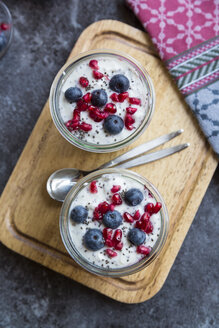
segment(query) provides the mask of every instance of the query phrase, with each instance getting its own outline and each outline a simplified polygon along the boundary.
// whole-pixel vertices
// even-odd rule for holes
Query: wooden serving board
[[[0,219],[1,225],[0,238],[3,243],[11,249],[45,266],[119,301],[129,303],[136,303],[145,301],[157,293],[163,285],[173,263],[191,224],[217,165],[217,161],[191,113],[156,53],[149,38],[145,33],[120,22],[107,20],[95,23],[88,27],[81,35],[70,55],[69,60],[76,54],[92,49],[105,48],[120,50],[132,56],[143,64],[152,78],[155,87],[156,99],[155,114],[146,132],[133,144],[125,149],[125,151],[151,139],[181,128],[185,130],[183,134],[170,142],[168,146],[188,142],[192,143],[188,149],[156,162],[138,167],[133,170],[146,177],[156,186],[163,196],[166,202],[170,218],[170,229],[167,241],[164,248],[159,256],[150,267],[137,274],[118,279],[106,278],[93,275],[85,271],[75,264],[66,251],[62,243],[59,232],[59,213],[61,204],[51,199],[46,192],[46,180],[52,172],[63,167],[75,167],[83,169],[91,169],[123,153],[124,149],[116,153],[102,154],[89,153],[78,149],[66,142],[56,129],[50,116],[48,102],[45,106],[1,197],[0,204]]]

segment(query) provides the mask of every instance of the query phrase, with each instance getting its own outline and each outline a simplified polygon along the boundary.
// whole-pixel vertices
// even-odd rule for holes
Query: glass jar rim
[[[169,219],[167,209],[164,201],[158,190],[156,188],[151,182],[144,177],[134,172],[129,170],[112,168],[100,170],[91,173],[85,177],[80,180],[69,192],[62,206],[60,214],[60,231],[61,237],[66,249],[70,255],[74,260],[77,263],[86,270],[97,275],[112,277],[121,277],[127,275],[133,274],[145,268],[153,262],[157,257],[160,253],[164,245],[167,238],[168,231],[169,225]],[[161,228],[159,237],[149,256],[144,258],[140,261],[130,266],[110,269],[101,267],[91,263],[84,258],[76,248],[72,239],[70,235],[69,226],[70,217],[69,216],[70,207],[73,200],[86,183],[90,183],[92,181],[105,174],[119,174],[136,180],[147,187],[152,194],[156,200],[162,203],[161,214]]]
[[[101,153],[110,152],[116,151],[123,148],[136,140],[145,130],[149,124],[152,118],[154,112],[155,102],[155,93],[153,84],[151,79],[148,73],[144,67],[136,60],[130,56],[119,51],[108,49],[97,49],[84,52],[76,56],[66,63],[60,70],[57,74],[53,82],[50,90],[49,103],[51,116],[56,127],[61,135],[69,142],[73,145],[81,149],[91,152]],[[144,119],[137,129],[126,138],[112,144],[105,144],[100,145],[88,142],[83,141],[76,137],[67,129],[62,120],[59,113],[58,98],[58,94],[59,88],[65,76],[67,71],[79,61],[90,57],[94,55],[102,55],[113,55],[118,56],[124,59],[130,63],[138,69],[142,76],[149,96],[148,107],[146,114]]]
[[[10,27],[9,38],[8,38],[6,46],[4,48],[1,53],[0,58],[4,56],[4,55],[7,51],[10,45],[11,45],[13,34],[13,23],[11,14],[9,9],[6,4],[2,1],[0,1],[0,6],[3,10],[5,14],[5,15],[7,18],[7,23],[11,24],[10,25]]]

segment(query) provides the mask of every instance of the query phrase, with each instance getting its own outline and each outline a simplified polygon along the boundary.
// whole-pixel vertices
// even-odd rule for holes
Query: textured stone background
[[[116,328],[120,327],[181,328],[190,327],[199,328],[218,327],[216,303],[218,299],[217,289],[218,275],[218,229],[214,229],[218,221],[219,206],[218,202],[219,188],[219,170],[217,170],[172,269],[164,286],[158,294],[150,300],[144,303],[135,305],[129,305],[118,303],[18,255],[0,244],[0,328],[34,327],[66,327],[90,328],[107,327]],[[0,142],[0,191],[2,191],[32,130],[49,93],[49,89],[53,79],[58,70],[65,62],[71,49],[83,29],[93,22],[102,19],[117,19],[136,27],[142,28],[134,16],[125,6],[123,0],[94,0],[48,1],[8,0],[7,3],[12,13],[15,27],[13,42],[8,52],[0,62],[0,118],[1,133]]]

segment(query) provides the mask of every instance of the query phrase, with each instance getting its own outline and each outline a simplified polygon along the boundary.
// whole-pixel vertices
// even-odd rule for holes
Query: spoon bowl
[[[55,200],[63,202],[67,194],[74,185],[75,185],[82,175],[82,173],[80,170],[73,168],[64,168],[66,169],[62,169],[58,170],[51,174],[47,181],[47,191],[51,198],[55,199]]]

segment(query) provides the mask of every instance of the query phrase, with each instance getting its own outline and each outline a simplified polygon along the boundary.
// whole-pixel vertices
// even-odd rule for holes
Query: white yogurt
[[[126,113],[126,107],[132,107],[137,108],[137,112],[132,116],[135,120],[134,129],[130,131],[125,126],[119,134],[115,135],[110,135],[105,132],[103,128],[103,121],[99,122],[94,122],[89,116],[87,111],[81,113],[81,122],[85,122],[92,125],[92,131],[86,132],[79,130],[71,131],[78,138],[90,143],[101,145],[111,144],[125,139],[132,134],[141,124],[148,110],[148,93],[143,79],[140,75],[137,69],[128,62],[112,55],[96,55],[95,57],[84,60],[75,65],[74,68],[63,84],[60,92],[59,101],[59,107],[61,116],[64,122],[65,123],[72,118],[74,108],[76,107],[76,103],[70,104],[66,99],[64,93],[70,87],[78,87],[82,90],[83,95],[87,93],[101,88],[105,90],[108,96],[108,103],[114,103],[116,106],[117,112],[114,114],[119,116],[124,120]],[[130,84],[130,88],[128,89],[129,97],[141,98],[141,105],[130,105],[127,99],[122,103],[118,102],[113,102],[110,97],[114,92],[109,87],[109,81],[115,74],[124,74],[129,80]],[[93,71],[89,66],[89,61],[92,59],[97,59],[100,72],[108,76],[108,79],[105,77],[97,81],[93,76]],[[83,76],[89,80],[89,86],[86,88],[81,87],[79,83],[79,78]]]
[[[105,227],[102,223],[102,221],[93,221],[93,211],[98,204],[104,201],[111,203],[111,198],[113,194],[111,191],[112,185],[120,185],[121,187],[119,193],[122,194],[126,191],[132,188],[137,188],[142,192],[144,197],[142,202],[138,205],[134,207],[129,206],[123,201],[122,205],[115,206],[115,210],[119,211],[122,216],[126,212],[133,214],[139,209],[141,216],[144,212],[144,207],[148,202],[156,204],[156,200],[152,197],[144,186],[136,180],[116,174],[106,174],[97,180],[98,193],[92,194],[90,191],[90,185],[86,184],[80,191],[74,200],[71,205],[70,212],[76,205],[83,205],[88,211],[88,217],[85,223],[75,223],[69,220],[69,229],[70,235],[75,246],[83,258],[95,265],[106,268],[120,268],[129,266],[135,264],[145,256],[136,252],[137,247],[130,243],[127,236],[130,229],[134,228],[136,220],[134,223],[129,223],[123,220],[122,224],[117,229],[122,229],[122,237],[123,247],[121,251],[116,250],[117,256],[111,259],[104,251],[110,247],[105,246],[101,249],[97,251],[92,251],[86,248],[83,243],[83,238],[87,230],[96,228],[102,231]],[[161,216],[159,212],[157,214],[153,214],[150,219],[153,226],[153,232],[149,234],[146,234],[146,239],[143,245],[149,247],[153,248],[159,238],[161,226]],[[115,251],[112,247],[111,249]]]

